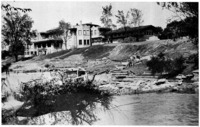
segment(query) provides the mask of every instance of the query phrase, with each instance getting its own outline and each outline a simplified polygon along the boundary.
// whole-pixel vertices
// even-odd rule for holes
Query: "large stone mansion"
[[[48,54],[59,51],[64,50],[78,48],[82,48],[100,44],[109,43],[118,43],[119,38],[120,39],[124,39],[126,37],[135,37],[135,41],[143,41],[154,40],[158,40],[157,36],[156,28],[152,25],[136,27],[130,28],[125,31],[122,29],[112,30],[109,28],[102,27],[98,25],[90,23],[88,23],[82,24],[80,21],[80,24],[78,24],[69,29],[67,40],[63,38],[63,36],[62,35],[55,32],[54,31],[58,30],[58,28],[46,31],[47,32],[43,32],[37,33],[36,37],[32,39],[32,45],[27,46],[27,48],[25,52],[25,56],[39,55],[42,54]],[[136,37],[138,33],[142,33],[142,35],[139,39]]]

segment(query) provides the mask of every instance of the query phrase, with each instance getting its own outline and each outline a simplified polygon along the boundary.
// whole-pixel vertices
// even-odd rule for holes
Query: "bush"
[[[24,84],[22,88],[21,94],[23,95],[23,98],[26,103],[17,113],[21,116],[27,116],[31,117],[38,116],[52,112],[54,112],[69,111],[71,115],[72,119],[72,124],[80,124],[84,121],[90,124],[96,120],[96,117],[93,111],[94,110],[97,103],[100,103],[103,107],[104,108],[108,109],[112,96],[108,93],[102,90],[101,90],[95,85],[92,82],[88,81],[87,82],[78,80],[74,81],[70,80],[72,79],[67,79],[63,80],[63,84],[61,85],[56,85],[54,79],[49,82],[45,82],[45,83],[40,80],[31,81]],[[30,104],[37,110],[26,109],[25,105],[30,105]],[[62,77],[66,77],[64,72]]]
[[[191,54],[187,60],[187,63],[193,63],[194,64],[193,69],[198,69],[199,67],[199,55],[197,54],[192,54],[192,56]]]
[[[8,51],[4,50],[0,52],[2,53],[2,59],[4,59],[9,56],[11,56],[11,53]]]
[[[159,53],[156,57],[152,57],[152,59],[146,63],[149,68],[149,69],[154,76],[156,73],[161,73],[161,74],[165,71],[169,70],[170,68],[169,69],[171,62],[169,60],[165,60],[164,54],[163,53]]]
[[[166,73],[168,74],[164,76],[170,77],[170,78],[175,76],[181,73],[182,73],[185,68],[184,62],[185,64],[185,58],[184,58],[181,56],[173,60],[165,57],[166,56],[162,53],[159,53],[156,57],[152,57],[152,59],[146,63],[149,68],[150,72],[151,70],[152,75],[156,75],[154,74],[159,73],[162,75],[164,71]]]
[[[50,64],[45,64],[45,67],[48,68],[50,67]]]
[[[123,39],[119,39],[117,40],[119,43],[123,43]]]
[[[123,42],[124,43],[130,43],[135,42],[136,39],[133,37],[128,37],[124,39]]]

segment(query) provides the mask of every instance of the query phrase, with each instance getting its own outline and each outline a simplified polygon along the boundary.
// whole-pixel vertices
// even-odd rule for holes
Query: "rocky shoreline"
[[[198,93],[198,82],[193,81],[189,83],[185,82],[182,82],[180,85],[180,81],[175,81],[177,80],[171,81],[170,82],[166,79],[147,79],[143,78],[137,79],[135,78],[133,82],[113,82],[109,83],[105,81],[99,83],[99,88],[108,92],[114,95],[125,95],[136,94],[151,93],[155,92],[156,93],[175,92],[180,93]]]
[[[113,76],[113,73],[108,73],[104,72],[106,73],[99,74],[95,76],[93,83],[97,89],[106,93],[108,93],[113,96],[131,95],[136,94],[156,93],[177,92],[175,93],[198,94],[199,92],[199,88],[198,77],[193,77],[190,82],[185,82],[181,79],[175,80],[159,79],[154,77],[148,76],[145,79],[145,76],[141,77],[142,76],[133,76],[127,75],[129,76],[123,77],[122,75],[118,77],[114,74]],[[17,100],[20,100],[15,98],[20,98],[20,93],[18,93],[16,88],[15,90],[11,88],[14,92],[14,96],[10,96],[8,100],[4,103],[2,103],[2,110],[7,113],[6,117],[12,116],[15,112],[18,109],[25,103]],[[94,75],[92,74],[87,76],[90,81],[92,79]],[[42,76],[44,77],[37,76],[45,80],[46,80],[48,76],[47,75]],[[13,73],[13,74],[10,78],[15,75],[19,75],[21,78],[20,73],[18,74]],[[21,75],[23,74],[24,79],[26,79],[25,74],[21,73]],[[13,84],[9,84],[10,87]],[[82,78],[84,79],[85,74]],[[31,77],[33,76],[29,76],[29,78]],[[47,80],[51,80],[50,78]],[[8,91],[6,92],[10,92],[12,91]],[[20,85],[20,81],[19,84],[17,85]]]

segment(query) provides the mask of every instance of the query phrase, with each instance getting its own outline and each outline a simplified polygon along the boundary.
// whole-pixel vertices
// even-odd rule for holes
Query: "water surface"
[[[94,124],[102,125],[100,124],[107,125],[198,125],[198,106],[198,94],[185,94],[169,93],[159,94],[154,93],[150,94],[132,95],[120,96],[116,96],[112,103],[115,106],[109,110],[105,112],[98,112],[99,120]]]
[[[90,99],[84,99],[89,100],[88,102],[84,101],[82,109],[78,104],[79,109],[75,106],[71,106],[70,110],[64,110],[69,108],[65,101],[61,101],[65,98],[63,97],[57,100],[61,102],[56,106],[60,109],[40,116],[32,117],[26,120],[30,121],[23,124],[72,124],[74,123],[69,121],[76,120],[76,124],[81,124],[104,125],[194,125],[198,126],[198,109],[199,105],[198,98],[198,94],[188,94],[166,93],[160,94],[152,93],[149,94],[129,95],[115,96],[111,99],[103,100],[102,103],[97,103],[97,101],[94,102]],[[105,108],[105,105],[109,105],[109,108]],[[74,101],[77,100],[73,96]],[[82,94],[81,97],[85,97]]]

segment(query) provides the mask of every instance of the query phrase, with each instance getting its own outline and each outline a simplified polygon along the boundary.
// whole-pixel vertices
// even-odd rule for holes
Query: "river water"
[[[198,94],[189,94],[167,93],[159,94],[153,93],[148,94],[130,95],[114,96],[109,103],[109,109],[102,108],[101,104],[94,106],[94,105],[90,108],[84,108],[84,112],[81,117],[81,115],[78,117],[82,119],[83,123],[81,122],[80,124],[87,124],[87,122],[84,123],[85,119],[89,123],[93,125],[194,125],[198,126],[199,108]],[[41,116],[37,116],[35,120],[31,119],[28,120],[30,125],[31,124],[71,124],[67,121],[70,119],[69,111],[62,110],[57,112],[52,112]],[[64,105],[62,102],[58,105]],[[88,113],[90,115],[84,115]],[[76,116],[76,114],[72,116]],[[23,123],[26,124],[28,123]]]
[[[185,94],[169,93],[159,94],[153,93],[151,94],[130,95],[120,96],[116,96],[112,102],[111,104],[113,108],[104,112],[99,112],[98,111],[97,116],[99,116],[99,121],[98,121],[93,124],[102,125],[198,125],[198,117],[199,117],[198,113],[199,113],[198,109],[199,105],[198,100],[198,94]]]
[[[199,116],[199,99],[198,94],[189,94],[167,93],[160,94],[154,93],[149,94],[129,95],[115,96],[108,102],[110,106],[109,109],[102,109],[101,105],[96,106],[95,109],[90,110],[95,116],[88,118],[91,124],[98,125],[198,125],[199,121],[198,122]],[[43,115],[45,120],[45,122],[43,123],[36,121],[33,124],[65,124],[67,119],[63,119],[69,114],[68,111],[63,110],[58,112],[48,113],[47,115]],[[60,113],[65,115],[61,118],[63,122],[58,122],[61,121],[58,117],[55,121],[52,118],[50,123],[46,123],[46,120],[50,116],[53,114],[58,114]],[[61,100],[60,105],[64,105],[63,97],[57,100]],[[10,76],[11,80],[16,78],[16,76]],[[27,76],[24,73],[24,76],[18,75],[21,77]],[[29,122],[33,119],[28,119]],[[12,83],[11,86],[15,86]],[[87,108],[83,109],[87,111]],[[27,78],[22,78],[25,79]]]

